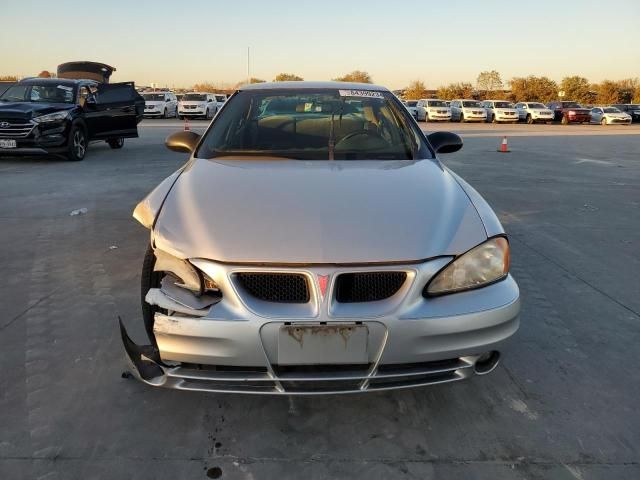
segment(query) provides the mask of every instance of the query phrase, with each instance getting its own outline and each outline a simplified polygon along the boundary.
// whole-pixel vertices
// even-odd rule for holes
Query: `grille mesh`
[[[369,302],[383,300],[392,296],[401,288],[406,279],[406,272],[401,272],[387,271],[383,272],[351,273],[342,274],[337,278],[336,289],[336,300],[341,303]]]
[[[238,273],[236,277],[244,289],[252,296],[263,301],[281,303],[306,303],[310,300],[308,285],[305,275],[296,274],[276,273]]]

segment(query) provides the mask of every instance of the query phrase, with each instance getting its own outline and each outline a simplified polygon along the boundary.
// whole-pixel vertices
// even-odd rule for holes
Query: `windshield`
[[[480,102],[476,101],[462,101],[463,107],[470,108],[468,107],[475,108],[481,107]]]
[[[495,108],[512,108],[512,104],[508,102],[494,102]]]
[[[447,105],[445,101],[435,100],[431,100],[433,101],[428,101],[428,106],[431,107],[447,107]]]
[[[9,88],[0,98],[0,100],[9,102],[28,102],[51,103],[74,103],[75,95],[75,87],[63,84],[47,83],[45,84],[29,84],[15,85]]]
[[[418,102],[416,101],[407,101],[406,104],[409,107],[416,107]]]
[[[582,108],[578,103],[574,102],[562,102],[562,108]]]
[[[619,109],[612,107],[606,107],[608,108],[603,108],[604,113],[622,113]]]
[[[547,107],[541,103],[528,103],[528,108],[533,109],[547,109]]]
[[[385,92],[323,89],[276,90],[241,91],[230,100],[207,132],[195,157],[208,158],[231,156],[259,156],[309,160],[407,160],[432,157],[420,133],[410,120],[406,111],[392,94]]]
[[[182,101],[206,101],[206,94],[198,94],[192,93],[190,94],[186,94],[182,97]]]
[[[164,98],[164,94],[142,94],[142,96],[145,100],[146,101],[164,101],[165,97]]]

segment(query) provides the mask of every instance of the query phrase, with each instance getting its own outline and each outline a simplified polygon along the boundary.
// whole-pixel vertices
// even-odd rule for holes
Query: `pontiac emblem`
[[[325,295],[328,283],[329,275],[317,275],[318,284],[320,291],[322,299],[323,297],[324,299]]]
[[[8,122],[0,122],[0,128],[6,128],[10,127],[10,123]]]

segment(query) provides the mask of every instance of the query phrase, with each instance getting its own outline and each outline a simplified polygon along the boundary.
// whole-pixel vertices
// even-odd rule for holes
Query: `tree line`
[[[440,99],[473,98],[480,100],[489,99],[502,99],[514,102],[526,100],[546,103],[554,100],[563,99],[589,104],[640,103],[640,81],[637,77],[620,80],[604,80],[599,83],[592,83],[586,78],[577,75],[564,77],[559,83],[545,76],[514,77],[504,84],[498,71],[483,71],[478,75],[475,85],[470,82],[462,82],[452,83],[438,88],[435,95]],[[414,80],[403,93],[406,99],[418,99],[427,97],[430,93],[422,81]]]
[[[465,98],[486,99],[502,99],[514,102],[525,100],[529,101],[546,102],[561,99],[571,100],[587,104],[640,103],[640,81],[637,77],[620,80],[604,80],[599,83],[592,83],[586,78],[577,75],[564,77],[559,84],[546,76],[513,77],[505,83],[502,79],[500,73],[495,70],[480,72],[475,83],[467,82],[457,82],[441,86],[435,92],[435,97],[443,99]],[[404,91],[404,99],[415,100],[432,96],[434,92],[428,90],[422,81],[414,79]],[[208,82],[196,83],[190,88],[195,91],[231,92],[246,83],[246,79],[230,87]],[[368,72],[355,70],[332,80],[345,82],[374,83]],[[297,74],[284,72],[275,76],[274,81],[301,81],[305,79]],[[0,76],[0,80],[17,81],[17,76]],[[53,77],[54,73],[43,70],[38,76],[45,77]],[[248,83],[261,83],[266,81],[259,78],[250,78]]]

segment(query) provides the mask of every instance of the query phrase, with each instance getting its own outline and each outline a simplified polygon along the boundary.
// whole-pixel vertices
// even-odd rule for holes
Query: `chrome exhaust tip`
[[[496,351],[491,351],[483,354],[479,356],[474,364],[474,372],[478,375],[484,375],[490,373],[498,366],[500,359],[500,352]]]

